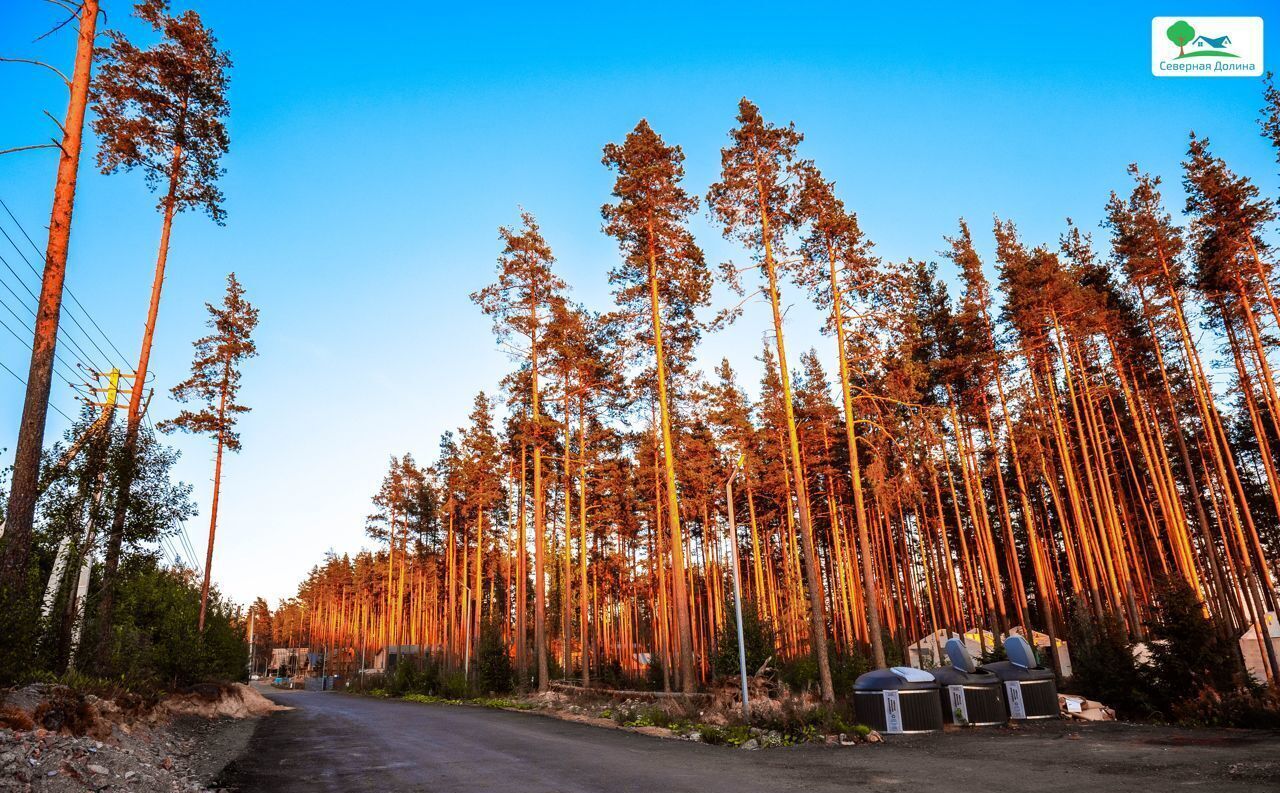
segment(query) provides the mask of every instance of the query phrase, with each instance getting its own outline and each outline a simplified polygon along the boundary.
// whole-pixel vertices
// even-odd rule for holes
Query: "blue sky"
[[[1190,128],[1212,138],[1216,152],[1277,195],[1275,154],[1258,134],[1259,79],[1157,79],[1150,74],[1150,18],[1159,15],[1267,15],[1267,3],[1007,5],[885,4],[863,11],[848,4],[564,4],[380,6],[365,13],[337,0],[317,0],[303,13],[281,4],[174,0],[177,8],[197,7],[234,59],[225,228],[192,213],[177,220],[153,360],[156,421],[175,414],[166,390],[188,372],[191,340],[203,333],[203,302],[219,298],[227,271],[235,270],[262,313],[258,358],[246,367],[242,400],[255,409],[242,421],[243,452],[226,462],[214,578],[236,600],[285,597],[324,551],[360,548],[369,501],[392,452],[431,459],[440,433],[463,422],[476,390],[492,391],[511,364],[495,346],[485,319],[467,297],[493,277],[497,225],[516,221],[519,205],[537,214],[579,301],[604,309],[616,249],[599,227],[611,180],[599,160],[604,143],[619,140],[642,116],[687,154],[688,188],[701,194],[714,179],[739,97],[748,96],[775,122],[794,121],[806,137],[803,150],[833,179],[886,259],[933,258],[961,215],[971,221],[989,258],[991,214],[1014,218],[1030,241],[1056,241],[1067,215],[1095,230],[1109,190],[1126,188],[1125,166],[1132,161],[1166,177],[1170,206],[1181,207],[1178,168]],[[155,202],[136,173],[104,177],[92,167],[93,140],[81,170],[68,283],[130,360],[136,358],[159,231]],[[0,149],[48,139],[42,108],[61,118],[66,103],[56,79],[30,66],[0,66]],[[46,151],[0,156],[0,196],[42,247],[56,160]],[[0,13],[0,54],[69,64],[75,40],[65,33],[31,43],[58,19],[55,6],[33,0],[4,0]],[[754,304],[737,326],[706,341],[702,355],[708,367],[727,355],[753,390],[768,308]],[[182,437],[179,476],[194,485],[203,513],[189,524],[192,541],[203,554],[213,453],[205,439]],[[831,346],[795,289],[787,297],[789,349]],[[0,462],[10,463],[23,390],[0,370]],[[701,214],[694,228],[713,263],[740,255]],[[0,333],[0,361],[25,374],[28,352],[7,333]],[[135,31],[127,2],[104,0],[111,24]],[[1280,42],[1267,30],[1268,62],[1280,66]],[[56,389],[54,403],[71,412],[72,394]],[[25,269],[0,236],[0,256]],[[51,437],[67,424],[51,412]]]

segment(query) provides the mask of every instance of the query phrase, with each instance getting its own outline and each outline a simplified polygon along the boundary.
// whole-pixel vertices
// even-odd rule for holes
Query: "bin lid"
[[[1011,663],[1024,669],[1034,669],[1040,666],[1034,650],[1024,637],[1014,634],[1007,637],[1004,642],[1006,655]]]
[[[962,640],[957,637],[951,637],[945,644],[945,650],[954,668],[963,672],[973,672],[977,671],[977,665]]]
[[[878,669],[861,675],[855,682],[854,691],[914,690],[923,690],[938,689],[938,684],[931,674],[924,671],[908,667],[895,667],[891,669]]]
[[[1054,674],[1051,669],[1043,668],[1024,668],[1009,661],[1000,661],[981,666],[980,671],[990,672],[1003,681],[1027,681],[1054,680]]]
[[[1000,686],[1000,680],[992,673],[985,671],[966,671],[953,666],[945,666],[931,671],[933,678],[942,686],[956,685],[977,686]]]

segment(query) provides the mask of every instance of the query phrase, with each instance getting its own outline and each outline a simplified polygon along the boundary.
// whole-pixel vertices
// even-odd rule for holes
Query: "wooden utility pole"
[[[28,566],[44,436],[53,372],[61,303],[65,276],[85,115],[89,91],[99,4],[98,0],[83,0],[80,5],[77,49],[73,74],[69,83],[70,97],[64,122],[42,281],[35,324],[27,386],[15,454],[13,475],[6,514],[6,541],[0,544],[0,584],[17,603],[23,602],[28,592]]]

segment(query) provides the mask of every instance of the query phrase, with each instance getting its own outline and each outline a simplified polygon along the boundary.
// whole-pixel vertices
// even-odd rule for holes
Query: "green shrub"
[[[776,654],[776,638],[774,629],[768,620],[761,617],[753,603],[745,601],[742,605],[743,634],[746,657],[747,675],[754,674],[768,659]],[[713,665],[715,675],[723,677],[738,677],[740,673],[737,628],[732,600],[726,604],[726,612],[728,616],[717,635]]]
[[[704,725],[697,726],[698,734],[703,742],[713,745],[723,745],[738,747],[750,740],[752,736],[749,727],[744,725],[724,726]]]
[[[465,699],[471,696],[472,692],[466,676],[461,670],[441,673],[436,693],[440,696],[452,699]]]
[[[1148,682],[1135,660],[1122,620],[1114,613],[1105,615],[1101,622],[1092,619],[1086,608],[1076,608],[1072,610],[1068,632],[1071,657],[1072,676],[1063,689],[1103,703],[1115,709],[1119,717],[1130,719],[1148,717],[1152,710],[1148,692]]]
[[[663,690],[664,682],[664,674],[662,662],[655,652],[650,656],[651,660],[646,670],[646,682],[648,690],[655,691],[659,691]]]
[[[871,670],[873,666],[869,656],[856,650],[850,653],[839,653],[831,656],[830,661],[833,687],[838,698],[851,696],[856,679],[861,675]]]
[[[610,659],[600,666],[593,677],[594,683],[607,688],[631,688],[638,683],[628,678],[623,669],[619,660],[615,659]]]
[[[778,669],[779,678],[790,688],[796,690],[805,690],[817,685],[819,675],[816,659],[809,653],[779,664]]]
[[[387,676],[386,687],[391,696],[400,697],[406,694],[422,691],[415,659],[400,655],[391,673]]]
[[[499,625],[488,621],[482,628],[477,663],[478,683],[480,691],[494,693],[507,693],[513,690],[515,681],[515,673],[511,659]]]
[[[1280,728],[1280,693],[1276,689],[1258,686],[1248,686],[1221,693],[1211,688],[1204,688],[1195,696],[1176,703],[1173,707],[1172,714],[1177,721],[1189,726],[1246,728],[1275,730]]]
[[[982,651],[977,660],[978,665],[984,665],[1002,661],[1009,660],[1002,642],[997,640],[992,646]],[[1038,659],[1038,652],[1034,646],[1032,646],[1032,652]]]
[[[1148,624],[1151,659],[1150,696],[1155,706],[1167,715],[1172,715],[1177,704],[1186,699],[1197,697],[1202,690],[1211,689],[1217,692],[1229,692],[1246,686],[1247,677],[1235,642],[1225,635],[1205,616],[1202,603],[1195,592],[1182,581],[1167,584],[1158,594],[1158,607]]]
[[[200,608],[200,587],[191,572],[161,567],[154,556],[132,555],[121,565],[114,622],[109,633],[106,667],[92,667],[95,674],[122,678],[135,686],[181,687],[200,682],[242,680],[246,675],[246,645],[242,627],[234,622],[232,609],[215,590],[210,592],[204,633],[199,632],[197,625]],[[96,624],[91,619],[83,632],[86,637],[96,635]]]

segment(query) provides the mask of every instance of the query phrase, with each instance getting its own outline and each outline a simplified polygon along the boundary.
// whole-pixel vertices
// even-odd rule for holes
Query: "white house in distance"
[[[371,669],[383,672],[393,671],[401,657],[416,657],[422,654],[419,645],[404,645],[388,645],[379,650],[374,657]]]
[[[1239,638],[1239,644],[1246,668],[1256,681],[1262,682],[1267,680],[1267,660],[1264,654],[1264,647],[1260,645],[1255,625],[1250,624]],[[1266,612],[1264,620],[1266,628],[1265,635],[1275,649],[1276,653],[1280,654],[1280,622],[1275,611]]]
[[[309,668],[309,648],[302,647],[300,648],[273,648],[271,652],[271,658],[268,670],[272,673],[279,676],[290,676],[303,672]]]

